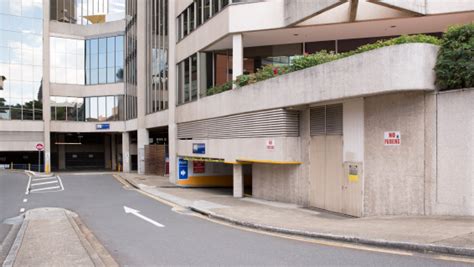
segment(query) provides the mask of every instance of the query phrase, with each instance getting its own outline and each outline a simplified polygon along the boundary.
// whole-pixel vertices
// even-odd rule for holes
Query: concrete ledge
[[[177,123],[199,120],[249,112],[288,107],[294,107],[344,99],[399,92],[422,91],[435,91],[435,74],[433,70],[436,62],[438,47],[430,44],[412,43],[385,47],[291,73],[208,97],[177,107],[176,118]]]

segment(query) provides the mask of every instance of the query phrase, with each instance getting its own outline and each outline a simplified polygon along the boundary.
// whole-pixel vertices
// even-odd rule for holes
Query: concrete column
[[[176,183],[177,177],[177,157],[176,153],[177,137],[177,130],[175,114],[176,112],[176,95],[177,91],[176,74],[177,69],[176,64],[176,19],[175,8],[177,1],[175,0],[169,0],[168,9],[168,21],[169,29],[168,34],[169,42],[169,74],[168,81],[169,91],[168,89],[169,97],[169,108],[168,112],[169,116],[168,135],[169,148],[169,173],[169,181],[172,183]]]
[[[112,165],[111,164],[111,143],[110,136],[106,135],[104,137],[104,153],[105,169],[111,169]]]
[[[111,139],[111,166],[113,171],[117,170],[117,159],[116,142],[116,135],[114,134],[112,134]]]
[[[123,172],[130,172],[131,168],[130,148],[130,135],[128,132],[124,132],[123,134],[122,132],[122,154],[123,168]]]
[[[138,156],[138,173],[140,174],[144,174],[145,172],[145,146],[150,144],[149,143],[149,132],[147,129],[139,128],[137,132],[137,146],[138,152],[137,150]]]
[[[310,191],[310,158],[311,152],[310,148],[311,146],[310,123],[310,109],[308,108],[301,111],[300,114],[300,141],[301,160],[302,164],[298,167],[299,169],[298,178],[296,181],[296,201],[298,204],[308,206],[311,192]]]
[[[43,38],[43,73],[42,94],[43,110],[44,132],[44,163],[45,167],[44,170],[48,174],[51,170],[51,151],[50,128],[51,115],[50,102],[50,60],[50,40],[48,35],[50,26],[50,20],[48,19],[50,16],[50,1],[43,1],[43,16],[45,19],[43,19],[43,31],[45,38]]]
[[[243,165],[238,164],[234,164],[236,165],[233,165],[233,196],[236,198],[242,198],[244,195],[244,184],[243,169]]]
[[[64,145],[59,145],[57,146],[58,152],[58,166],[59,170],[64,170],[66,169],[65,154],[66,146]],[[66,142],[65,141],[65,137],[64,134],[60,134],[59,136],[58,134],[58,141],[62,143]]]
[[[138,169],[139,174],[145,174],[145,156],[144,152],[145,146],[149,144],[149,138],[148,131],[146,128],[146,122],[145,118],[146,114],[146,108],[147,104],[146,93],[148,81],[147,68],[147,57],[146,59],[147,44],[146,29],[147,5],[147,1],[137,1],[137,124],[138,122],[137,136]]]
[[[232,71],[232,79],[234,80],[239,76],[243,74],[243,60],[244,62],[243,53],[243,38],[242,34],[234,34],[232,37],[233,44],[232,65],[233,66]],[[235,84],[234,87],[235,89]]]

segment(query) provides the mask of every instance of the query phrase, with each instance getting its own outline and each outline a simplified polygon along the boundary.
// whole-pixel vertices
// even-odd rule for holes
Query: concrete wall
[[[0,131],[0,151],[36,151],[36,144],[43,143],[43,132],[41,131],[36,132],[20,131]]]
[[[296,23],[305,19],[311,16],[313,16],[326,10],[341,4],[348,1],[346,0],[320,0],[316,1],[312,0],[297,0],[299,1],[291,0],[284,0],[284,20],[286,25],[290,25]]]
[[[292,106],[296,106],[333,100],[394,92],[434,90],[435,75],[433,69],[435,65],[438,47],[433,45],[425,44],[404,44],[374,50],[278,77],[261,82],[208,97],[177,107],[177,123],[191,121],[261,110]],[[257,99],[261,101],[252,101]]]
[[[299,137],[272,137],[270,138],[253,138],[231,139],[192,140],[178,140],[177,149],[177,155],[182,156],[216,158],[223,159],[228,162],[235,162],[239,160],[267,161],[300,162]],[[192,148],[194,143],[202,143],[206,144],[206,154],[202,155],[193,154]],[[274,140],[275,145],[275,149],[267,149],[266,144],[269,139]]]
[[[82,85],[62,84],[50,83],[50,95],[53,96],[78,97],[99,96],[125,95],[125,88],[124,83],[103,84],[99,85]]]
[[[81,122],[59,121],[51,121],[51,132],[75,132],[94,133],[117,132],[122,132],[126,130],[126,125],[124,121],[97,122]],[[110,124],[110,129],[106,130],[97,130],[96,127],[97,124]]]
[[[424,202],[425,187],[424,178],[424,151],[425,147],[424,124],[425,120],[424,113],[425,109],[424,98],[424,93],[415,93],[408,93],[390,94],[381,96],[367,97],[364,104],[365,108],[365,160],[364,171],[365,175],[364,196],[364,209],[363,214],[367,216],[382,215],[393,215],[424,214],[425,207]],[[384,135],[385,131],[399,131],[401,135],[401,146],[384,146]]]
[[[432,193],[431,204],[431,213],[438,215],[474,215],[474,122],[474,89],[469,89],[465,90],[453,91],[437,94],[437,135],[435,140],[437,140],[437,150],[434,157],[437,163],[436,171],[432,172],[433,176],[427,176],[427,183],[430,187]]]
[[[286,165],[264,164],[252,164],[252,193],[253,197],[269,200],[293,203],[301,202],[299,193],[300,177],[300,165]]]
[[[125,29],[125,20],[116,21],[99,24],[84,25],[64,23],[55,21],[50,21],[50,25],[49,30],[51,36],[64,37],[81,37],[85,39],[98,36],[114,36],[118,34],[123,33]]]
[[[450,0],[448,5],[445,0],[428,0],[430,1],[422,0],[379,0],[380,3],[399,8],[411,11],[417,13],[425,15],[441,14],[445,13],[460,12],[474,11],[474,2],[471,0]]]

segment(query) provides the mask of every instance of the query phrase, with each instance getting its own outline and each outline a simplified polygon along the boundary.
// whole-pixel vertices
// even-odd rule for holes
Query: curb
[[[322,239],[367,245],[372,246],[391,248],[397,249],[414,251],[426,253],[429,252],[462,256],[474,257],[474,249],[430,244],[425,244],[405,242],[385,240],[383,239],[370,239],[353,236],[347,236],[327,233],[303,231],[299,230],[283,228],[266,225],[239,220],[229,217],[220,215],[210,211],[189,205],[184,207],[213,219],[215,219],[236,225],[254,229],[283,234],[292,235],[310,238]],[[148,193],[133,182],[126,178],[119,176],[138,190]],[[155,194],[155,196],[169,202],[179,205],[181,204],[171,199],[167,199]]]
[[[117,262],[113,258],[105,248],[97,239],[93,234],[81,220],[78,214],[68,210],[64,210],[69,222],[73,228],[79,238],[81,243],[86,250],[89,255],[95,266],[119,266]]]
[[[28,220],[24,219],[19,229],[8,254],[3,264],[3,267],[12,267],[14,263],[19,250],[21,246],[26,229],[28,225]]]
[[[394,241],[379,239],[368,239],[352,236],[348,236],[324,233],[303,231],[299,230],[290,229],[271,226],[238,220],[211,212],[207,210],[197,208],[191,206],[190,209],[198,213],[202,214],[211,218],[246,227],[265,231],[290,235],[313,238],[322,239],[367,245],[381,247],[391,248],[414,251],[426,253],[429,252],[462,256],[474,257],[474,249],[428,244],[424,244],[404,242]]]
[[[56,175],[53,173],[45,174],[47,173],[40,173],[31,171],[27,171],[26,169],[25,173],[28,175],[30,175],[34,177],[39,177],[43,178],[52,177]]]

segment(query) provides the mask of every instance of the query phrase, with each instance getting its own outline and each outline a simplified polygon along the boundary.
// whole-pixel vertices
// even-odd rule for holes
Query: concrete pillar
[[[113,171],[117,170],[117,157],[116,140],[116,136],[117,135],[113,134],[111,136],[111,166]]]
[[[146,94],[148,78],[147,71],[147,60],[146,56],[147,46],[146,28],[147,6],[147,1],[137,1],[137,124],[138,122],[137,136],[138,169],[139,174],[145,174],[145,152],[144,154],[145,145],[149,145],[149,136],[148,131],[146,128],[146,119],[145,121],[147,103]]]
[[[43,73],[42,94],[43,110],[44,132],[44,164],[45,166],[44,171],[48,174],[51,170],[51,151],[50,128],[51,115],[50,102],[50,61],[49,63],[50,55],[50,41],[48,36],[50,25],[50,19],[43,19],[43,32],[46,36],[43,40]],[[43,18],[50,18],[50,1],[43,1]]]
[[[59,170],[65,170],[66,168],[65,154],[66,146],[64,145],[59,145],[57,146],[58,152],[58,166]],[[64,134],[59,134],[58,136],[58,140],[60,143],[64,143],[65,142],[65,138]]]
[[[112,168],[111,159],[111,143],[110,136],[106,135],[104,137],[104,153],[105,169],[110,169]]]
[[[122,154],[123,168],[123,172],[130,172],[131,168],[130,148],[130,135],[128,132],[124,132],[123,134],[122,132]]]
[[[176,183],[177,177],[177,157],[176,153],[177,137],[177,130],[175,114],[176,112],[176,95],[177,91],[176,74],[177,69],[176,64],[176,19],[175,8],[177,1],[175,0],[169,0],[168,9],[168,21],[169,29],[168,34],[169,42],[169,74],[168,81],[169,91],[168,89],[169,97],[169,107],[168,111],[169,117],[168,136],[169,162],[169,181],[172,183]]]
[[[145,146],[150,144],[149,143],[149,132],[147,129],[139,128],[137,132],[137,146],[138,152],[137,150],[138,156],[138,173],[140,174],[144,174],[145,172]]]
[[[233,65],[232,72],[232,79],[234,80],[239,76],[243,74],[243,60],[244,62],[243,53],[243,35],[241,34],[234,34],[232,37],[233,48],[232,61],[232,67]],[[235,89],[235,85],[234,83],[234,87]]]
[[[311,192],[310,191],[310,155],[311,151],[310,149],[311,145],[310,124],[310,109],[308,108],[301,111],[300,114],[300,141],[301,160],[302,164],[298,167],[300,171],[298,173],[298,178],[296,181],[296,195],[296,202],[301,205],[308,206]]]
[[[236,165],[233,165],[233,196],[236,198],[242,198],[244,195],[244,184],[243,169],[243,165],[238,164],[234,164]]]

